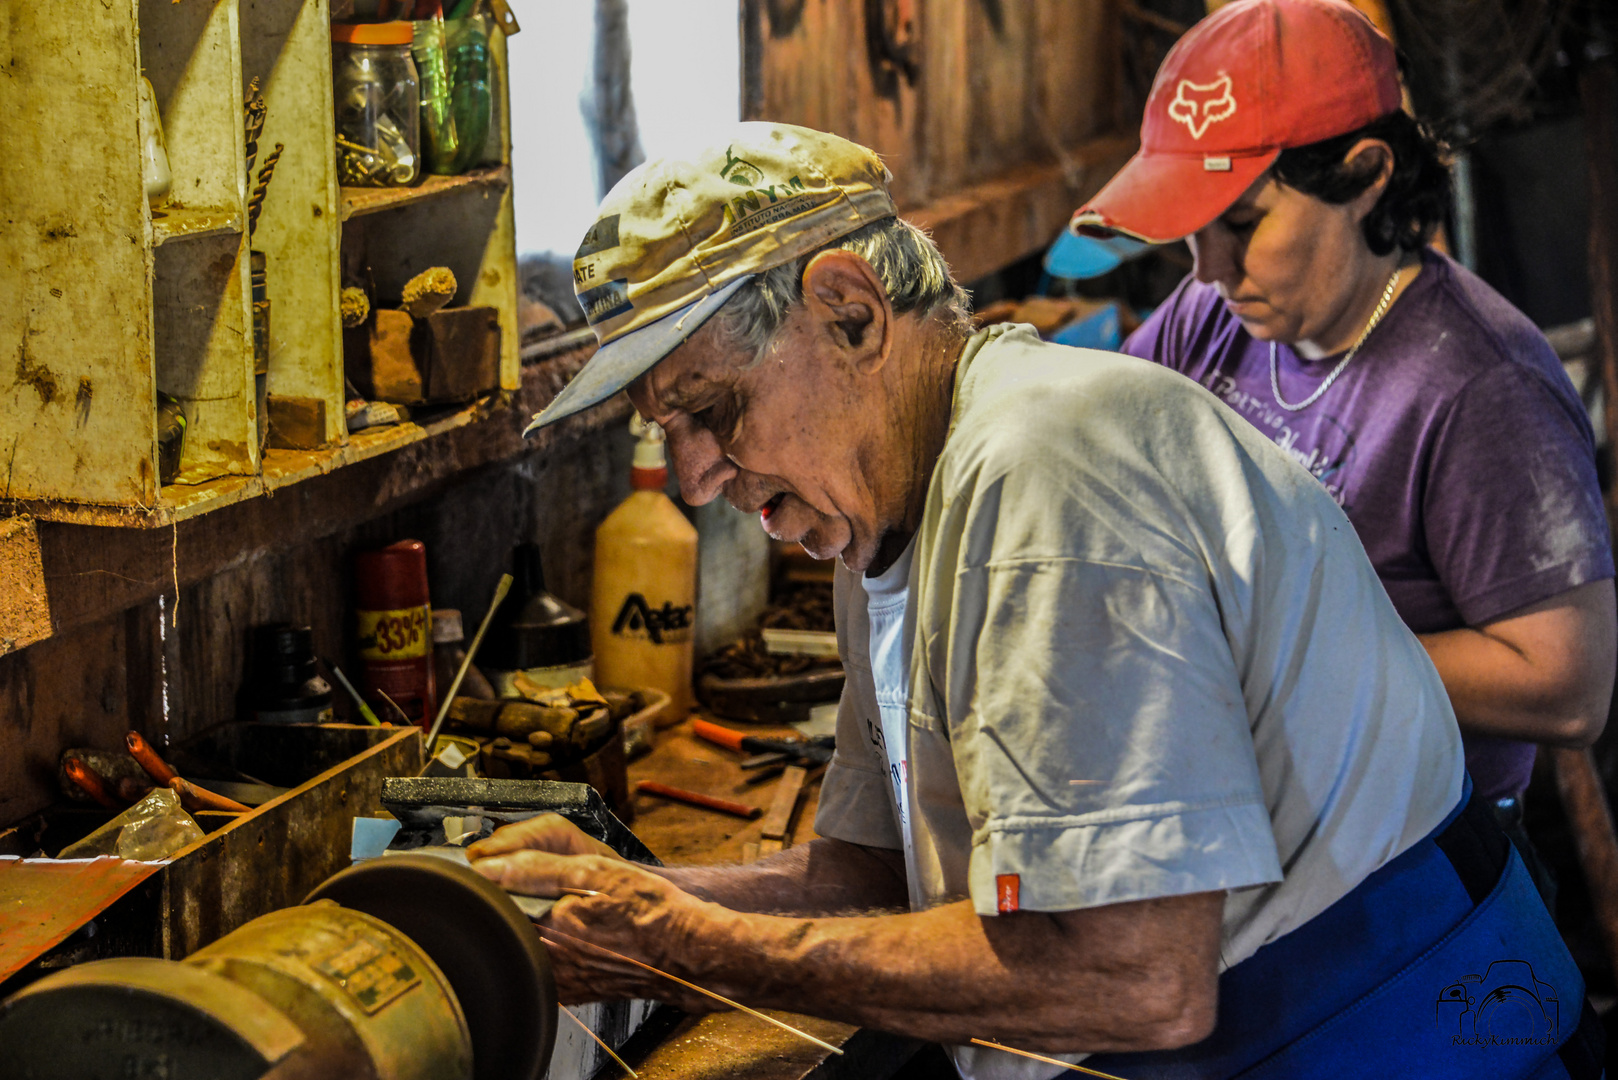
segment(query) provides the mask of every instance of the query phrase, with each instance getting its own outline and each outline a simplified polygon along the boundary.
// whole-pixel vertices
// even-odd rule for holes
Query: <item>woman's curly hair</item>
[[[1272,169],[1275,178],[1288,186],[1334,205],[1348,202],[1366,190],[1375,180],[1381,166],[1369,164],[1354,165],[1344,160],[1350,149],[1361,139],[1379,139],[1391,147],[1395,163],[1387,187],[1361,224],[1370,250],[1379,257],[1396,249],[1415,250],[1426,244],[1448,215],[1452,186],[1443,146],[1427,127],[1400,109],[1351,132],[1281,152]]]

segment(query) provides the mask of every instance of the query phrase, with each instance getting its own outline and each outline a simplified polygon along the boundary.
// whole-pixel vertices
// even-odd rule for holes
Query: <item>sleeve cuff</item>
[[[978,915],[1000,914],[1008,878],[1015,877],[1014,900],[1005,910],[1066,911],[1161,897],[1231,890],[1283,880],[1269,817],[1263,805],[1255,801],[1195,808],[1156,816],[1096,824],[1016,821],[990,824],[973,846],[969,867],[969,892]]]
[[[835,754],[822,781],[814,828],[818,835],[864,846],[902,851],[903,843],[893,811],[889,780],[886,774],[850,764]]]

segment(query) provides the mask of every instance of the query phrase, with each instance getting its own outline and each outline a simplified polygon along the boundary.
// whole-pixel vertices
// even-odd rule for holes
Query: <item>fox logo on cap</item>
[[[1232,80],[1228,74],[1222,74],[1220,78],[1209,84],[1197,84],[1185,78],[1179,81],[1174,99],[1169,103],[1168,112],[1173,119],[1186,125],[1194,139],[1200,140],[1210,124],[1230,118],[1236,112],[1237,103],[1232,93]]]

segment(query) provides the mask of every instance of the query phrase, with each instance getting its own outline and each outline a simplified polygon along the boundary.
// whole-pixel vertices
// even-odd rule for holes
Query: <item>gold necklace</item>
[[[1278,345],[1272,341],[1270,347],[1270,375],[1273,397],[1278,405],[1288,411],[1297,412],[1310,406],[1327,391],[1358,352],[1365,341],[1384,316],[1390,306],[1402,267],[1396,267],[1385,288],[1381,298],[1365,328],[1344,357],[1314,392],[1303,401],[1295,404],[1286,402],[1282,397],[1278,379]]]

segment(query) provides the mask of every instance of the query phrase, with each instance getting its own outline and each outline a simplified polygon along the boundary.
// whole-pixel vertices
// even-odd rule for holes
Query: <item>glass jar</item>
[[[411,51],[414,34],[410,21],[369,24],[333,24],[332,29],[336,156],[340,184],[352,186],[401,186],[413,183],[421,173],[419,119],[420,111],[419,82]]]

